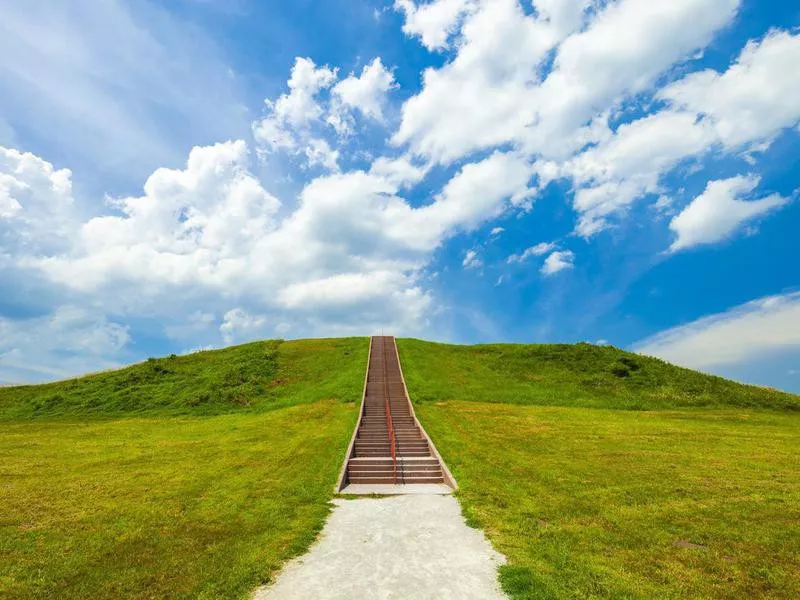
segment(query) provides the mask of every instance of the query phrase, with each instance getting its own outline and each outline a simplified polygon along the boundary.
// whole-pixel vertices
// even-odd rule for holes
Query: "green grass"
[[[660,360],[622,351],[614,347],[585,344],[547,344],[529,345],[507,344],[456,346],[402,338],[398,343],[406,381],[416,402],[455,400],[520,404],[632,409],[657,409],[687,407],[739,407],[772,408],[800,411],[800,398],[774,389],[745,385],[671,365]]]
[[[470,524],[482,527],[510,563],[499,572],[503,587],[515,598],[791,598],[800,596],[797,573],[800,568],[800,417],[797,397],[774,390],[741,385],[605,347],[503,345],[460,347],[400,339],[401,360],[418,413],[461,485],[458,496]],[[0,598],[244,598],[256,585],[266,582],[286,559],[304,551],[319,531],[330,508],[333,487],[356,416],[366,360],[367,340],[357,339],[259,342],[222,350],[149,360],[125,369],[46,385],[0,389]]]
[[[359,399],[368,344],[365,338],[256,342],[224,349],[153,359],[126,368],[44,385],[0,387],[0,419],[71,417],[85,418],[142,415],[211,415],[245,411],[256,412],[331,398]]]
[[[1,422],[0,449],[0,598],[243,598],[272,575],[286,559],[304,551],[314,539],[329,511],[333,488],[355,420],[367,350],[366,339],[257,343],[223,350],[149,362],[123,370],[50,385],[0,389]],[[197,395],[206,393],[211,399],[196,403]]]
[[[612,349],[586,346],[493,346],[457,347],[401,339],[399,346],[404,372],[420,418],[460,485],[458,496],[469,524],[484,528],[495,547],[507,556],[508,564],[500,569],[500,581],[511,598],[800,598],[800,419],[797,396],[738,384]],[[612,372],[621,364],[629,368],[627,377]]]

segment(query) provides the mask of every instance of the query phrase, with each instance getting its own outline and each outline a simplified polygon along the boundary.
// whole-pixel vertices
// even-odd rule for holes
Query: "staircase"
[[[376,336],[371,339],[370,352],[361,416],[347,464],[343,484],[440,484],[445,482],[445,474],[442,465],[432,449],[427,437],[415,419],[401,371],[395,341],[392,336]]]

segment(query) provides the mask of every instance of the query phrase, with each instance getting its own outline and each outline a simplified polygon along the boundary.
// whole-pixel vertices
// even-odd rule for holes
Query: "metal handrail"
[[[397,463],[395,439],[389,399],[389,384],[386,363],[387,354],[386,349],[386,338],[382,338],[382,356],[385,406],[387,426],[390,444],[390,451],[393,462],[393,483],[397,484]]]

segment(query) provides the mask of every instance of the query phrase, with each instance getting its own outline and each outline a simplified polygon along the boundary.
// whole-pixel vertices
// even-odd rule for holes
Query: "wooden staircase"
[[[450,479],[414,415],[403,378],[394,337],[389,336],[376,336],[371,339],[370,352],[360,421],[351,448],[341,486],[348,484],[441,484]]]

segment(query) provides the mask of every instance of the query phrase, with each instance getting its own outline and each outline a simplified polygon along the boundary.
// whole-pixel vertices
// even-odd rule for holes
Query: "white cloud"
[[[520,255],[514,254],[510,255],[507,259],[507,264],[521,263],[533,256],[541,256],[555,249],[557,245],[555,242],[541,242],[526,249]]]
[[[676,62],[684,59],[707,44],[715,32],[732,20],[739,5],[739,0],[674,0],[665,4],[647,0],[624,0],[608,4],[586,30],[571,35],[559,46],[552,71],[535,93],[536,126],[527,130],[526,147],[551,157],[560,151],[577,149],[584,141],[580,133],[581,125],[604,111],[616,106],[622,98],[646,90],[657,77]],[[567,141],[566,145],[549,147],[561,138]]]
[[[798,36],[775,30],[762,41],[749,43],[728,71],[694,73],[656,93],[658,98],[667,102],[667,108],[611,130],[606,123],[626,98],[648,91],[659,76],[709,43],[715,33],[731,22],[738,10],[740,1],[681,0],[659,4],[643,0],[622,0],[586,13],[587,2],[536,3],[537,14],[526,15],[516,0],[490,2],[477,2],[447,29],[455,38],[456,56],[439,68],[425,70],[422,91],[404,104],[401,125],[392,139],[395,144],[408,144],[413,153],[435,162],[448,163],[483,149],[511,143],[536,159],[533,166],[543,185],[557,177],[570,177],[575,183],[574,206],[580,217],[575,230],[586,238],[608,227],[612,216],[617,216],[636,200],[648,194],[666,196],[661,179],[677,167],[720,146],[730,151],[747,144],[749,152],[762,151],[779,131],[795,125],[800,117],[796,79],[779,75],[790,70],[798,51]],[[551,51],[555,53],[552,70],[541,80],[541,67]],[[587,14],[591,20],[585,30],[580,27]]]
[[[297,201],[282,205],[255,174],[244,140],[194,148],[184,169],[157,169],[147,180],[142,194],[110,199],[102,215],[78,220],[72,214],[71,174],[33,156],[6,150],[0,156],[0,245],[8,262],[35,267],[66,293],[116,322],[128,314],[170,318],[177,336],[206,326],[229,341],[280,330],[312,335],[356,332],[385,326],[399,333],[421,331],[436,306],[424,271],[435,251],[454,235],[473,230],[510,211],[526,211],[544,184],[560,177],[573,180],[579,233],[587,236],[606,227],[633,202],[645,195],[673,198],[663,176],[712,150],[743,153],[753,161],[782,128],[797,124],[796,82],[785,76],[768,91],[764,85],[795,63],[797,37],[779,31],[748,45],[728,71],[691,74],[657,93],[653,83],[707,44],[737,13],[739,0],[675,0],[666,4],[641,0],[537,0],[531,8],[518,0],[437,0],[425,3],[398,0],[394,7],[405,15],[405,31],[433,50],[452,49],[424,73],[421,91],[406,101],[390,154],[350,139],[360,119],[384,125],[393,117],[387,94],[395,85],[393,74],[378,57],[340,81],[334,68],[297,57],[284,93],[267,102],[267,113],[252,126],[259,158],[278,151],[300,161],[302,167],[321,167],[327,174],[313,179],[296,165],[285,175],[300,187],[280,196]],[[725,238],[741,224],[786,200],[775,196],[745,201],[755,188],[732,188],[722,195],[713,184],[672,222],[678,248]],[[509,263],[547,255],[540,272],[546,276],[574,267],[575,254],[545,241],[508,258]],[[613,129],[610,124],[625,120],[627,109],[650,111],[644,102],[654,94],[659,111]],[[435,172],[430,184],[414,189],[438,164],[455,166]],[[462,258],[467,269],[481,261],[475,248]],[[365,167],[347,170],[350,157]],[[63,207],[63,216],[55,220],[52,207]],[[158,93],[173,89],[167,84],[152,88]],[[214,315],[226,315],[220,328]],[[206,315],[196,324],[190,315]]]
[[[771,32],[761,41],[749,41],[734,64],[724,74],[709,70],[693,73],[660,91],[659,97],[670,101],[675,105],[694,114],[705,115],[712,123],[718,139],[728,148],[770,139],[783,129],[797,124],[800,119],[800,77],[790,76],[800,63],[800,35],[777,30]]]
[[[57,169],[51,164],[30,153],[25,153],[0,146],[0,266],[9,256],[24,252],[34,252],[53,251],[64,246],[72,232],[71,221],[74,201],[72,194],[72,173],[67,169]]]
[[[370,273],[343,273],[312,280],[291,284],[279,292],[278,299],[281,304],[288,308],[300,308],[312,310],[328,306],[351,306],[365,300],[380,299],[388,288],[393,289],[402,275],[388,271],[377,271]]]
[[[337,80],[335,71],[326,66],[319,67],[309,58],[297,57],[288,81],[289,93],[281,95],[274,103],[270,103],[275,118],[296,128],[305,126],[322,116],[323,110],[316,98],[317,94],[322,90],[331,86]]]
[[[253,136],[261,146],[259,150],[263,155],[278,152],[287,152],[290,156],[304,158],[301,164],[307,167],[319,166],[331,171],[338,171],[340,157],[348,136],[354,132],[356,114],[379,123],[384,124],[383,111],[387,93],[396,86],[392,72],[384,66],[380,58],[376,58],[364,67],[359,77],[352,73],[342,80],[337,80],[337,70],[326,66],[317,66],[311,58],[296,57],[287,85],[290,90],[274,100],[266,99],[267,114],[252,124]]]
[[[760,42],[749,42],[731,68],[721,74],[710,70],[692,74],[660,91],[657,96],[672,103],[668,108],[619,127],[613,135],[565,163],[558,171],[558,175],[572,177],[578,186],[573,203],[580,216],[576,231],[587,237],[607,227],[607,219],[644,195],[663,193],[660,179],[683,161],[699,157],[716,147],[735,149],[744,145],[749,148],[748,158],[753,162],[752,153],[765,150],[777,132],[794,125],[800,118],[800,106],[791,100],[800,92],[793,78],[781,76],[795,56],[800,54],[800,36],[792,36],[784,32],[773,32]]]
[[[587,2],[546,3],[538,16],[526,16],[517,0],[497,0],[483,3],[467,16],[459,32],[456,57],[440,68],[425,70],[422,91],[404,104],[402,124],[393,138],[396,144],[409,143],[414,152],[445,164],[478,150],[510,143],[519,145],[528,152],[561,159],[591,141],[608,134],[601,119],[586,128],[585,124],[618,105],[624,97],[647,89],[662,72],[708,43],[714,33],[732,20],[740,1],[736,0],[677,0],[668,3],[628,0],[607,4],[585,30],[580,30]],[[552,71],[541,82],[541,65],[554,49],[555,55]]]
[[[522,157],[513,153],[496,152],[481,161],[467,164],[447,182],[435,202],[417,211],[417,236],[456,229],[468,231],[473,229],[483,222],[501,214],[508,208],[505,200],[509,200],[512,206],[524,206],[536,192],[527,186],[531,176],[530,167]]]
[[[789,200],[776,193],[756,200],[745,200],[758,186],[760,180],[758,176],[748,175],[709,182],[704,192],[696,198],[676,216],[670,222],[669,228],[678,236],[669,249],[673,252],[690,248],[699,245],[717,243],[729,237],[743,224],[786,204]]]
[[[331,148],[327,141],[321,138],[311,138],[303,150],[306,157],[308,166],[315,166],[317,165],[325,167],[328,171],[338,171],[339,151]]]
[[[63,378],[88,371],[117,367],[121,352],[130,340],[128,328],[110,321],[94,312],[72,306],[63,306],[47,316],[13,320],[0,317],[0,382],[38,381],[44,378]]]
[[[428,166],[417,166],[407,157],[401,157],[392,159],[384,157],[378,157],[372,164],[370,168],[370,174],[383,178],[395,185],[401,188],[412,186],[421,181],[427,173],[429,168]]]
[[[384,67],[380,58],[376,58],[369,64],[364,67],[361,74],[358,78],[352,73],[346,78],[338,82],[332,89],[334,100],[329,121],[340,133],[348,131],[347,116],[343,116],[343,111],[350,110],[356,110],[367,117],[383,123],[383,108],[386,94],[396,86],[393,74]]]
[[[543,265],[541,268],[541,273],[547,276],[552,275],[564,270],[571,270],[574,266],[574,253],[568,250],[552,252],[545,260]]]
[[[479,256],[476,250],[472,249],[466,252],[462,261],[462,266],[466,269],[472,269],[481,267],[483,264],[483,260]]]
[[[562,173],[571,176],[578,185],[574,199],[574,206],[580,215],[577,230],[581,235],[588,236],[605,227],[607,217],[617,212],[643,195],[660,191],[659,182],[662,175],[685,158],[705,151],[714,141],[712,129],[703,123],[698,123],[696,115],[670,111],[663,111],[619,127],[612,137],[580,154],[565,163]]]
[[[310,138],[309,127],[323,115],[324,109],[318,101],[317,96],[320,91],[333,85],[336,80],[336,72],[327,66],[319,67],[310,58],[296,57],[288,82],[289,92],[281,95],[275,100],[266,99],[267,116],[253,124],[253,136],[269,151],[285,150],[294,151]]]
[[[407,35],[419,37],[422,44],[430,51],[446,49],[449,37],[455,32],[463,15],[472,9],[477,3],[473,0],[434,0],[424,3],[417,3],[411,0],[395,0],[394,6],[395,10],[403,12],[405,16],[403,30]]]
[[[219,330],[225,343],[229,345],[235,343],[240,343],[256,339],[268,337],[268,331],[269,320],[264,315],[253,315],[240,308],[236,308],[229,311],[224,315],[223,322],[220,326]]]
[[[439,69],[429,68],[423,73],[423,90],[403,104],[401,125],[393,138],[395,144],[409,144],[414,153],[442,163],[449,163],[478,149],[496,146],[518,139],[532,119],[530,87],[538,80],[537,66],[558,41],[558,34],[549,23],[526,16],[516,0],[496,0],[492,2],[483,2],[466,18],[459,34],[456,57]]]
[[[211,343],[207,319],[198,322],[192,315],[227,314],[220,332],[227,341],[241,338],[243,329],[274,331],[280,326],[305,335],[344,333],[386,327],[398,332],[419,333],[432,309],[432,295],[420,284],[420,273],[437,247],[460,231],[468,231],[512,207],[523,205],[532,192],[528,188],[529,166],[512,153],[495,153],[456,172],[430,203],[415,208],[399,195],[400,188],[420,180],[426,171],[404,158],[374,160],[369,172],[357,170],[314,178],[301,190],[296,208],[279,217],[280,202],[265,190],[249,169],[250,160],[245,142],[235,141],[191,150],[185,169],[159,169],[146,180],[143,195],[108,199],[109,214],[73,223],[65,245],[57,249],[11,247],[12,259],[38,270],[62,289],[91,303],[97,314],[138,315],[170,319],[169,337],[202,337],[204,344]],[[51,201],[47,185],[38,187],[32,205]],[[46,177],[58,172],[32,155],[28,158]],[[12,192],[3,205],[24,207],[21,193]],[[68,182],[67,171],[58,176]]]
[[[644,340],[634,345],[634,350],[643,354],[656,356],[673,363],[691,368],[704,369],[721,365],[737,364],[789,349],[800,348],[800,293],[790,293],[755,300],[718,314],[702,318],[687,324],[667,330]]]
[[[79,241],[71,256],[59,255],[41,258],[37,263],[53,279],[71,287],[90,291],[110,281],[149,281],[156,291],[163,285],[180,285],[200,280],[222,286],[247,268],[240,261],[240,256],[274,226],[274,216],[279,206],[279,201],[266,192],[247,169],[247,150],[244,142],[239,141],[192,149],[185,170],[159,169],[149,177],[144,187],[145,196],[114,199],[113,204],[125,216],[104,216],[91,219],[81,227]]]
[[[622,0],[586,13],[588,3],[576,0],[563,3],[537,2],[535,15],[526,15],[516,0],[498,0],[494,2],[477,2],[446,30],[456,36],[457,54],[440,68],[425,70],[422,91],[404,104],[402,122],[393,139],[395,144],[408,144],[413,152],[435,162],[449,163],[479,150],[510,143],[537,157],[533,167],[543,185],[557,177],[571,177],[576,185],[574,206],[579,215],[576,231],[587,238],[609,226],[609,218],[619,214],[630,204],[647,194],[665,195],[660,179],[688,159],[699,158],[716,146],[748,145],[753,149],[764,150],[770,138],[800,119],[800,106],[792,100],[798,95],[796,78],[781,77],[796,61],[799,37],[775,30],[762,41],[749,43],[733,65],[721,75],[713,71],[691,74],[656,94],[670,106],[611,131],[606,122],[626,98],[650,89],[657,77],[708,44],[714,34],[733,20],[740,1],[683,0],[659,4],[644,0]],[[554,51],[553,69],[541,80],[542,63]],[[592,17],[585,30],[580,27],[588,13]],[[573,154],[588,144],[588,150]]]

